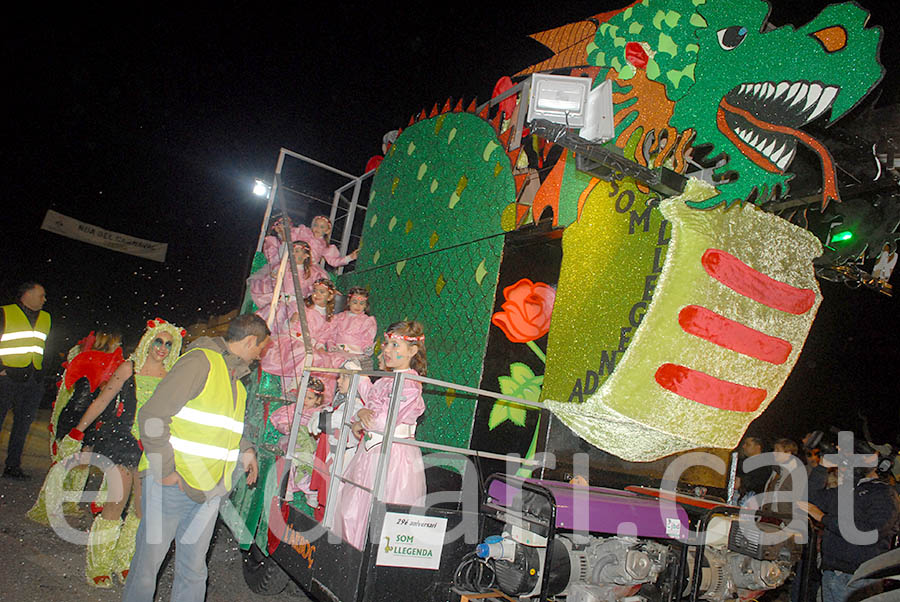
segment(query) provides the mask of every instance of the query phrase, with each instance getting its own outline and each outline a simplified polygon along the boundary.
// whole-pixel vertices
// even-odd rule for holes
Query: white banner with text
[[[85,223],[52,210],[48,210],[41,226],[42,229],[70,238],[112,250],[164,263],[167,250],[167,243],[151,241],[104,229],[100,227]]]

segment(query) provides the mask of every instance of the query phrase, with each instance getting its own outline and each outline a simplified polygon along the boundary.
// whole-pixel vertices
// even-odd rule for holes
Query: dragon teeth
[[[786,102],[792,99],[796,94],[800,88],[801,84],[800,82],[796,82],[792,84],[784,100]]]
[[[765,87],[763,92],[763,96],[764,100],[769,100],[775,90],[775,86],[770,82],[766,82]]]
[[[792,159],[796,151],[796,147],[788,153],[779,159],[776,164],[780,170],[784,171]]]
[[[825,88],[821,95],[815,108],[807,121],[811,121],[815,119],[825,111],[832,103],[838,92],[838,88],[831,86]]]
[[[809,91],[807,95],[806,102],[805,106],[803,107],[803,111],[807,110],[816,103],[824,87],[816,83],[812,83],[809,87]]]
[[[777,141],[773,139],[769,145],[762,151],[765,156],[770,157],[775,148],[776,142]]]
[[[800,82],[800,88],[796,96],[792,102],[790,106],[792,107],[805,98],[808,91],[810,87],[805,83]]]
[[[777,86],[775,95],[773,99],[777,99],[783,95],[790,87],[790,83],[786,82],[780,82]]]
[[[780,160],[787,146],[787,142],[781,145],[774,153],[770,155],[769,160],[777,165],[779,158]]]

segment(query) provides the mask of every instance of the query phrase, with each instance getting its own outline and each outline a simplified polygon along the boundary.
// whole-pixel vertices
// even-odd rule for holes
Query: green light
[[[847,241],[853,238],[853,234],[850,230],[846,230],[835,233],[831,240],[834,242],[838,242]]]

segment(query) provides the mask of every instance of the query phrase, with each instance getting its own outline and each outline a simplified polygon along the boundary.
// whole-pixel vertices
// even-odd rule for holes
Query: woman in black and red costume
[[[93,445],[94,463],[98,458],[104,464],[109,487],[108,497],[101,513],[96,517],[89,533],[86,564],[86,576],[89,584],[105,588],[112,587],[113,575],[118,574],[124,583],[134,551],[136,530],[140,521],[140,480],[135,477],[141,453],[135,419],[139,408],[149,399],[156,387],[178,359],[185,331],[159,318],[148,322],[148,327],[128,361],[119,366],[97,398],[87,409],[78,424],[64,439],[64,443],[83,439],[85,430],[96,421]],[[131,498],[128,514],[122,521],[122,514]]]

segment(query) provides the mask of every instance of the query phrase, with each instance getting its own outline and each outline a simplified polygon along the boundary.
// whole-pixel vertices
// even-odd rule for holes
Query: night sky
[[[265,207],[250,192],[255,177],[271,179],[279,147],[286,147],[354,174],[362,174],[367,158],[379,152],[383,133],[407,125],[411,115],[449,98],[486,101],[495,81],[549,56],[549,52],[526,35],[622,6],[624,2],[483,3],[476,9],[460,3],[401,3],[382,10],[387,3],[335,4],[292,3],[283,7],[232,0],[211,8],[166,9],[151,5],[99,7],[83,4],[29,14],[6,22],[2,42],[5,77],[3,266],[0,282],[3,303],[12,300],[14,288],[25,279],[44,283],[54,324],[49,353],[64,351],[93,328],[113,325],[134,340],[147,320],[158,315],[183,326],[237,308]],[[821,285],[825,299],[797,367],[769,411],[750,428],[768,435],[801,435],[805,428],[832,423],[855,427],[857,407],[868,412],[882,439],[892,438],[897,426],[898,300],[825,282]],[[167,261],[160,263],[106,250],[38,229],[47,208],[118,233],[169,243]],[[881,61],[888,69],[879,105],[897,102],[897,18],[885,3],[860,1],[874,13],[870,22],[885,27]],[[771,21],[801,25],[827,3],[777,3]]]

